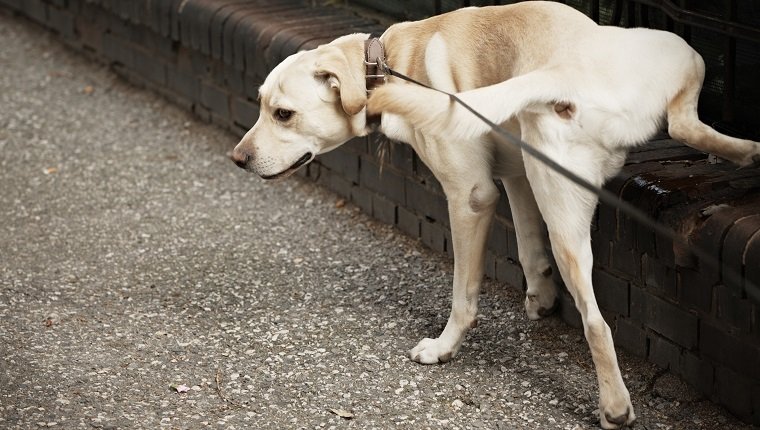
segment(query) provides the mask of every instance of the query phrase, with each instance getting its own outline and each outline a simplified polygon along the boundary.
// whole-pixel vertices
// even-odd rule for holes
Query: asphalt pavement
[[[225,155],[238,142],[235,136],[202,122],[150,92],[130,86],[105,67],[63,46],[48,31],[0,12],[0,428],[214,428],[585,429],[596,428],[597,385],[583,333],[554,317],[533,323],[524,316],[520,294],[487,280],[481,299],[480,321],[453,362],[430,367],[411,362],[405,354],[423,337],[437,335],[448,318],[453,262],[365,215],[330,192],[299,178],[269,184],[235,167]],[[703,399],[676,377],[621,352],[621,367],[639,419],[636,429],[742,428],[725,410]]]

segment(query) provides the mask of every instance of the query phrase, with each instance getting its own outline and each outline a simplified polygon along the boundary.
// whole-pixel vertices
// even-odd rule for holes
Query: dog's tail
[[[490,126],[473,115],[446,95],[417,85],[391,83],[375,89],[368,102],[368,112],[373,113],[389,113],[399,115],[408,121],[416,128],[431,134],[445,137],[454,140],[463,140],[476,138],[491,131]],[[571,100],[572,96],[562,85],[563,81],[549,71],[535,71],[500,83],[456,94],[459,98],[493,122],[499,124],[510,119],[522,110],[529,108],[533,105],[545,105]]]
[[[668,103],[667,108],[668,132],[672,138],[701,151],[713,154],[743,167],[749,166],[753,164],[760,165],[760,143],[749,140],[735,138],[721,134],[698,119],[697,108],[698,100],[704,77],[704,63],[700,56],[695,54],[693,58],[695,63],[691,74],[685,77],[683,86]]]

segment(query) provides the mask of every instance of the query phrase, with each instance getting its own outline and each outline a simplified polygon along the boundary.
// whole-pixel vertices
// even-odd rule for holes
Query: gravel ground
[[[476,428],[575,429],[596,427],[597,386],[583,333],[552,317],[534,324],[524,316],[519,295],[495,283],[485,283],[480,322],[453,363],[426,367],[410,362],[405,353],[422,337],[437,334],[446,322],[453,263],[370,218],[326,191],[300,179],[267,184],[235,167],[224,155],[238,139],[196,119],[151,93],[130,87],[108,70],[67,49],[40,28],[0,12],[0,428],[58,427],[63,428]],[[720,407],[702,399],[674,376],[622,353],[620,363],[643,429],[743,427]]]

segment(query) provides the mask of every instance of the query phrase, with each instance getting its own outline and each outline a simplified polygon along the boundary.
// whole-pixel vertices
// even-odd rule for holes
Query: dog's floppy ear
[[[363,70],[363,58],[360,53],[358,59],[361,67],[356,67],[356,62],[350,62],[344,50],[336,46],[325,45],[318,49],[322,51],[316,64],[316,75],[326,77],[329,85],[333,88],[339,91],[341,103],[344,111],[351,116],[358,114],[365,106],[367,102],[366,85]]]

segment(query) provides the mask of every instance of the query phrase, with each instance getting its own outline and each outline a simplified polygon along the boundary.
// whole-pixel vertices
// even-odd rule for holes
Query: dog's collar
[[[373,34],[365,41],[364,58],[367,96],[375,88],[385,82],[385,74],[382,66],[385,62],[385,52],[384,47],[378,36]],[[381,119],[381,114],[367,115],[367,126],[374,130],[380,125]]]

